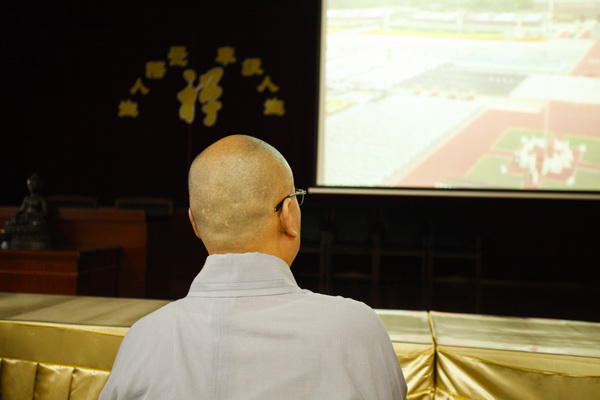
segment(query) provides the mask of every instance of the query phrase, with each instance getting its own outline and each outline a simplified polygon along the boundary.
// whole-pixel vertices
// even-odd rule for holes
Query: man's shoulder
[[[143,330],[152,329],[157,326],[163,326],[169,323],[169,321],[173,319],[178,312],[179,307],[180,309],[179,300],[167,304],[155,310],[144,316],[135,322],[130,328],[129,333]]]
[[[364,303],[353,299],[340,296],[334,296],[310,292],[311,291],[303,291],[307,298],[306,302],[313,311],[315,315],[327,320],[329,324],[341,325],[345,327],[350,327],[355,325],[359,325],[364,328],[374,327],[378,329],[381,327],[381,321],[373,309]]]
[[[358,312],[369,312],[374,311],[369,306],[362,302],[354,299],[337,295],[330,295],[317,293],[307,290],[303,290],[301,293],[312,303],[320,307],[335,308],[342,308],[350,310],[355,310]]]

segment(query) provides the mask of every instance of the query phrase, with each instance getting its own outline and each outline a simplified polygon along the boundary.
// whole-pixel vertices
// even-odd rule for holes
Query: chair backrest
[[[98,208],[98,199],[94,197],[90,196],[78,195],[52,195],[45,198],[49,206],[60,208]]]
[[[368,207],[354,206],[338,206],[333,210],[332,223],[333,244],[372,246],[373,231],[375,224],[375,218],[373,209]]]
[[[145,210],[148,216],[152,217],[161,216],[171,216],[173,213],[174,205],[174,201],[170,199],[155,197],[120,197],[115,200],[115,207],[119,209],[132,209]]]
[[[301,244],[303,245],[312,245],[321,244],[328,222],[328,213],[326,207],[312,206],[302,206]]]
[[[480,235],[475,211],[467,208],[441,208],[434,211],[431,216],[431,231],[432,247],[435,249],[446,249],[475,250],[479,245],[479,239]]]
[[[409,208],[390,207],[380,209],[380,222],[381,244],[384,246],[392,246],[402,248],[419,248],[425,246],[425,238],[427,234],[427,220],[420,211]]]

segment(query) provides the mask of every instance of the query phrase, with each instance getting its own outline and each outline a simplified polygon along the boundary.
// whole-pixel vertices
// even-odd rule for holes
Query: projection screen
[[[505,0],[499,1],[459,0],[433,0],[425,2],[414,0],[323,0],[321,57],[320,108],[317,157],[316,188],[372,188],[421,189],[444,192],[452,190],[600,194],[600,0]]]

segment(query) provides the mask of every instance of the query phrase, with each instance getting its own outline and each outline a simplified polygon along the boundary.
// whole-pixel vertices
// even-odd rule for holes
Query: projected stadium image
[[[600,192],[600,0],[562,1],[509,0],[501,1],[453,0],[424,2],[409,0],[349,1],[340,0],[327,2],[323,9],[322,89],[317,174],[317,187],[455,189],[479,189],[523,191]]]

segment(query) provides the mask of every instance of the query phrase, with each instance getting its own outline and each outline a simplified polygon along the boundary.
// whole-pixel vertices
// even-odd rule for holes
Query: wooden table
[[[75,295],[116,296],[118,292],[118,281],[121,250],[119,247],[100,247],[84,249],[28,250],[0,250],[0,291],[11,292]]]
[[[113,247],[121,248],[118,297],[148,298],[167,298],[169,286],[169,269],[171,268],[172,218],[149,218],[144,210],[124,210],[112,208],[84,209],[59,208],[50,211],[47,220],[52,242],[56,247],[71,249],[83,249]],[[19,209],[15,207],[0,207],[0,229],[4,226],[5,221],[13,217]],[[186,213],[184,217],[191,236],[195,238],[191,229]]]

